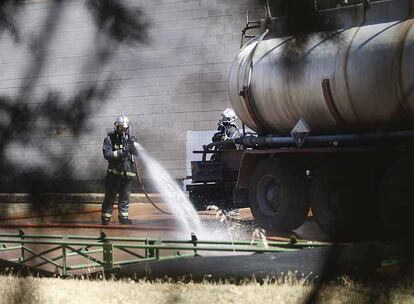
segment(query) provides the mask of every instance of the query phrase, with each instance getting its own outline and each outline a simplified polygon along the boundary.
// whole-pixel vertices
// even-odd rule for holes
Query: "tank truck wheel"
[[[249,199],[251,210],[254,216],[255,220],[267,230],[283,233],[289,233],[301,225],[304,221],[309,207],[306,201],[306,197],[305,174],[302,168],[285,160],[275,159],[266,159],[258,164],[251,177],[249,191]]]
[[[310,203],[313,215],[318,225],[323,232],[335,240],[356,240],[364,237],[369,234],[377,227],[376,216],[370,213],[375,200],[375,175],[374,168],[363,161],[346,161],[343,160],[330,163],[322,167],[312,181],[310,193]]]
[[[403,155],[390,164],[383,177],[380,184],[380,218],[386,230],[393,240],[400,241],[407,241],[408,237],[412,238],[412,219],[414,212],[414,159],[412,155]]]

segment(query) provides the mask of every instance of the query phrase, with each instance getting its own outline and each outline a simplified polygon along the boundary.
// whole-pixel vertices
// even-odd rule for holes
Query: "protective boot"
[[[127,217],[120,216],[118,219],[119,219],[119,223],[125,225],[130,225],[132,224],[132,220],[131,220]]]
[[[108,225],[110,221],[110,218],[108,217],[101,217],[101,224],[104,225]]]

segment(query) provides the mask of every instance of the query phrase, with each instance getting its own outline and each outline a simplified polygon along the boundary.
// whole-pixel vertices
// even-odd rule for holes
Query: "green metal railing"
[[[9,261],[21,265],[25,265],[38,269],[43,269],[51,266],[55,268],[54,272],[64,276],[70,275],[74,271],[100,269],[109,270],[121,265],[147,261],[199,256],[211,252],[255,253],[297,251],[306,247],[317,247],[331,245],[328,243],[291,240],[292,241],[271,241],[267,242],[262,240],[248,241],[207,241],[199,240],[194,236],[189,240],[163,240],[156,238],[110,237],[102,232],[99,236],[59,235],[25,234],[21,229],[18,233],[0,233],[0,259]],[[83,258],[87,263],[80,264],[79,259]],[[77,260],[73,261],[76,256]]]

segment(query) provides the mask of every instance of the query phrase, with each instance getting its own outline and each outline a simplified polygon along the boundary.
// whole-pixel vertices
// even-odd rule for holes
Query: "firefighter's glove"
[[[217,132],[213,135],[212,140],[212,142],[219,142],[224,140],[225,138],[225,134],[224,134],[221,132]]]
[[[126,157],[128,153],[127,152],[127,151],[123,149],[119,149],[115,151],[114,152],[114,157],[117,158],[122,158]]]
[[[137,154],[138,156],[138,152],[136,148],[135,144],[137,141],[135,137],[133,136],[131,136],[130,139],[131,144],[129,146],[129,153],[136,156]]]

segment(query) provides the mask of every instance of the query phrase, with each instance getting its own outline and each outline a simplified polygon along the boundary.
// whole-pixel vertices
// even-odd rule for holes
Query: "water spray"
[[[142,190],[147,199],[151,204],[152,206],[162,213],[168,215],[172,215],[172,213],[166,211],[157,206],[152,200],[149,196],[146,190],[145,189],[142,179],[140,175],[140,172],[136,162],[135,161],[135,166],[138,180]]]
[[[197,213],[188,198],[177,184],[164,168],[154,159],[151,157],[139,143],[135,142],[134,145],[142,162],[147,165],[149,176],[162,196],[169,208],[172,214],[178,221],[181,226],[186,232],[190,233],[203,234],[208,235],[204,232],[204,228]],[[142,186],[142,180],[138,173],[138,167],[137,170],[137,175]],[[153,206],[159,210],[161,209],[152,202]],[[145,190],[143,191],[150,202],[151,202]],[[166,213],[163,209],[162,213]]]

